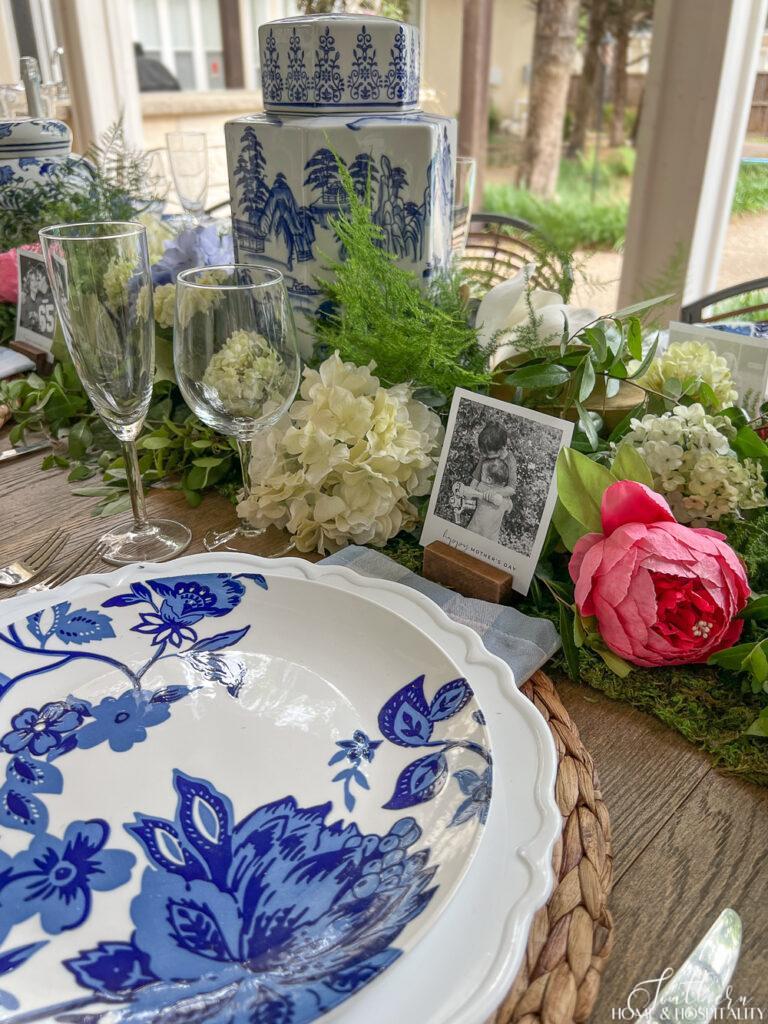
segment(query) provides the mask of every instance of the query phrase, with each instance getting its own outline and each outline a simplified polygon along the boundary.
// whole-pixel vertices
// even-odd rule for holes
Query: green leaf
[[[41,466],[42,470],[47,470],[55,468],[56,464],[54,455],[52,453],[45,456],[42,461]]]
[[[218,457],[201,457],[193,460],[193,465],[203,469],[208,469],[216,467],[220,465],[224,462],[224,458]]]
[[[106,517],[130,511],[131,505],[130,497],[126,492],[98,507],[95,513],[102,517]]]
[[[756,644],[747,659],[747,666],[755,682],[762,684],[768,677],[768,659],[764,648],[766,640]]]
[[[768,708],[764,708],[759,715],[745,731],[745,735],[768,738]]]
[[[507,384],[527,389],[540,389],[560,386],[569,380],[571,375],[567,368],[558,364],[536,364],[522,367],[505,378]]]
[[[559,628],[567,669],[572,680],[578,681],[580,675],[578,653],[574,639],[574,619],[572,611],[563,603],[559,603]]]
[[[140,439],[139,444],[140,448],[150,451],[155,451],[164,449],[169,447],[173,442],[171,438],[160,436],[154,436],[150,435]]]
[[[582,403],[588,399],[593,392],[596,380],[594,368],[590,357],[586,356],[582,364],[581,378],[579,384],[578,400]]]
[[[629,379],[636,379],[643,376],[647,371],[652,362],[655,357],[659,342],[658,332],[657,335],[637,369],[632,373],[627,375]]]
[[[75,482],[91,478],[96,473],[96,469],[91,466],[79,464],[72,469],[68,475],[68,482]]]
[[[599,442],[598,433],[591,415],[581,404],[578,400],[574,402],[579,416],[579,423],[593,451],[597,450]]]
[[[567,550],[573,551],[576,543],[587,531],[565,508],[559,498],[555,505],[552,522],[555,528]]]
[[[614,428],[608,438],[608,442],[616,442],[629,430],[632,420],[641,415],[645,407],[645,402],[643,401],[625,415],[622,419]]]
[[[639,302],[623,308],[613,313],[611,318],[618,319],[623,319],[636,314],[647,311],[647,310],[664,303],[674,297],[675,293],[670,293]]]
[[[611,472],[588,457],[570,448],[563,448],[559,454],[557,462],[557,485],[559,498],[568,513],[589,532],[602,532],[600,509],[603,492],[612,484],[616,482],[616,478]]]
[[[629,442],[619,445],[617,455],[611,467],[612,474],[619,480],[628,480],[640,482],[651,488],[654,488],[653,476],[645,461],[636,449]]]
[[[111,487],[107,485],[92,485],[78,488],[73,488],[71,493],[77,496],[92,497],[105,497],[115,495],[119,493],[115,487]]]
[[[70,455],[76,459],[84,457],[92,442],[92,433],[86,420],[81,420],[71,427],[68,437],[68,450]]]
[[[613,377],[607,377],[605,381],[605,394],[607,399],[613,398],[619,393],[621,386],[621,380]]]
[[[594,351],[599,365],[602,365],[606,359],[608,351],[608,346],[604,329],[597,324],[596,326],[586,327],[579,337],[585,338]]]
[[[765,621],[768,620],[768,595],[761,595],[750,602],[742,611],[738,617],[747,620]]]
[[[579,613],[575,611],[573,627],[574,642],[577,648],[583,647],[587,637],[586,630],[582,619]]]
[[[627,348],[633,359],[642,360],[642,330],[640,320],[636,317],[631,317],[629,321],[627,336]]]
[[[744,643],[717,652],[710,656],[707,662],[710,665],[716,665],[727,670],[734,671],[740,671],[746,666],[746,662],[756,644],[750,643]]]
[[[196,490],[191,490],[188,488],[181,488],[190,507],[195,508],[199,506],[203,499],[203,492]]]
[[[734,450],[741,458],[748,458],[763,459],[768,458],[768,445],[748,426],[742,426],[737,432],[731,443]]]
[[[621,678],[625,678],[632,670],[632,666],[619,656],[601,645],[597,645],[594,649],[604,662],[608,668]]]

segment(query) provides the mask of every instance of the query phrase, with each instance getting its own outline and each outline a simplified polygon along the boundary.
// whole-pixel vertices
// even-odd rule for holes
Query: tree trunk
[[[582,71],[579,82],[574,113],[574,118],[567,150],[568,157],[574,157],[584,150],[587,130],[594,115],[596,99],[596,88],[601,58],[601,44],[606,25],[608,0],[591,0],[587,33],[584,52]]]
[[[538,0],[534,44],[525,152],[518,176],[519,183],[540,196],[550,199],[555,193],[562,149],[562,136],[570,77],[576,46],[579,0]]]
[[[613,112],[610,126],[609,141],[611,146],[621,146],[626,142],[625,125],[625,117],[627,102],[627,62],[632,13],[630,0],[624,0],[616,20],[616,35],[612,73],[612,88]]]

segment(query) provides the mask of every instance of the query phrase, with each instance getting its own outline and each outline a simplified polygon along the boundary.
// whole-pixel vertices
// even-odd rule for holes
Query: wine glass
[[[186,270],[178,275],[176,285],[176,312],[174,332],[174,362],[178,384],[186,401],[199,418],[219,432],[235,438],[240,458],[245,500],[250,494],[251,443],[256,432],[270,427],[286,412],[297,392],[300,373],[295,327],[282,275],[278,271],[258,265],[234,265]],[[210,530],[203,541],[208,550],[256,551],[268,531],[241,524],[223,532]],[[293,544],[280,541],[277,529],[268,528],[277,537],[268,554],[284,554]]]
[[[454,209],[452,243],[454,258],[460,258],[463,254],[466,247],[470,225],[475,189],[477,164],[475,159],[471,157],[458,157],[456,161],[456,168],[454,186]]]
[[[186,214],[197,224],[203,217],[208,187],[208,162],[207,135],[202,132],[185,132],[166,133],[166,140],[171,171],[180,203]]]
[[[139,561],[164,561],[186,549],[192,537],[187,527],[172,520],[147,518],[136,443],[150,404],[154,367],[154,323],[151,278],[145,227],[135,222],[102,222],[59,225],[40,230],[40,237],[59,319],[72,360],[92,405],[108,427],[121,443],[134,520],[131,524],[113,530],[101,537],[102,555],[107,562],[118,565]]]

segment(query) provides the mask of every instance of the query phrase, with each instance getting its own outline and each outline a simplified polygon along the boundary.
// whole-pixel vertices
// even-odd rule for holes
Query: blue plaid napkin
[[[378,551],[361,546],[350,546],[324,560],[325,563],[346,566],[365,576],[399,582],[429,597],[452,619],[475,630],[489,652],[504,660],[512,669],[516,683],[519,687],[538,669],[542,667],[562,645],[553,624],[547,620],[528,616],[512,608],[462,596],[432,581],[424,579]]]

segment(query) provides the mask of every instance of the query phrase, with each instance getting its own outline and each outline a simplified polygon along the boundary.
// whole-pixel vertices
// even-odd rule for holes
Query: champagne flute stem
[[[127,441],[122,443],[122,447],[129,493],[134,517],[135,530],[140,531],[146,528],[147,524],[146,508],[142,481],[135,441]]]
[[[245,440],[237,439],[237,445],[240,462],[243,485],[243,500],[249,498],[251,493],[250,472],[250,466],[252,450],[252,443],[251,439]]]

